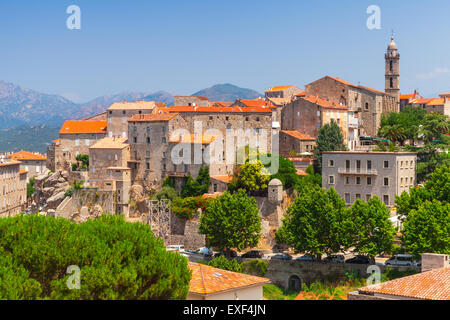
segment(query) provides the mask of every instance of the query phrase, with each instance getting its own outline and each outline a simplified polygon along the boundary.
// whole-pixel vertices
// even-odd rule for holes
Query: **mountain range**
[[[130,101],[135,101],[139,100],[164,102],[169,106],[174,104],[174,96],[166,91],[148,92],[137,92],[127,91],[115,94],[101,96],[85,103],[76,103],[59,95],[55,95],[42,93],[0,80],[0,151],[10,151],[23,149],[33,151],[45,152],[45,144],[51,139],[56,139],[60,127],[65,120],[85,118],[105,111],[111,104],[125,100]],[[252,99],[264,96],[254,90],[246,89],[230,84],[218,84],[195,93],[192,95],[208,97],[212,101],[234,101],[238,99]],[[23,133],[32,133],[42,137],[42,142],[38,139],[23,139]]]

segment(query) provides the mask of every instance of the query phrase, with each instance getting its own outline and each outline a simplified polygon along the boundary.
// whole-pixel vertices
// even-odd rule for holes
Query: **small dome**
[[[269,182],[269,186],[281,186],[283,185],[281,181],[278,179],[274,179]]]
[[[388,46],[388,50],[397,50],[397,46],[395,42],[394,41],[394,37],[391,37],[391,41]]]

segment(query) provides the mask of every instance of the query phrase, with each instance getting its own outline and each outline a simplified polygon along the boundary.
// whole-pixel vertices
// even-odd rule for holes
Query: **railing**
[[[366,169],[348,168],[338,168],[338,173],[341,174],[361,175],[378,175],[378,173],[376,169]]]

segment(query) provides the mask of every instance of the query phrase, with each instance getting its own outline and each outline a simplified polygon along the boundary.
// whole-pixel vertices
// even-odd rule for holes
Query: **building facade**
[[[405,152],[351,152],[338,151],[334,152],[324,152],[322,156],[322,186],[327,189],[334,188],[349,206],[358,199],[366,201],[376,195],[388,208],[392,208],[395,204],[395,195],[399,195],[404,192],[408,192],[410,188],[416,186],[416,172],[417,154]]]
[[[26,151],[21,151],[16,153],[15,153],[8,156],[8,159],[18,161],[20,161],[20,169],[27,172],[27,180],[35,177],[47,171],[47,166],[46,168],[47,161],[47,157],[44,155],[38,153],[34,153]]]
[[[7,217],[14,216],[22,212],[27,202],[27,172],[20,169],[21,164],[17,161],[5,161],[3,158],[0,162],[0,217]]]

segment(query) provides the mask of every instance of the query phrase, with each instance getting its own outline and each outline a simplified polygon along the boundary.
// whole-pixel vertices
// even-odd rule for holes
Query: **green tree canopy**
[[[283,225],[277,233],[277,241],[293,246],[299,252],[306,252],[315,256],[320,259],[323,254],[332,254],[340,251],[349,244],[349,239],[346,232],[349,230],[348,211],[343,200],[333,188],[328,191],[316,186],[312,186],[303,190],[293,204],[288,208],[283,221]]]
[[[389,219],[390,215],[390,211],[386,207],[379,199],[379,198],[375,196],[367,202],[362,201],[359,199],[354,202],[350,209],[350,214],[352,241],[351,240],[354,251],[361,254],[365,254],[372,258],[381,253],[391,253],[395,234],[395,229],[392,223]]]
[[[201,167],[199,171],[198,176],[195,181],[192,176],[188,175],[181,193],[181,195],[183,198],[200,196],[206,193],[208,193],[210,182],[209,167]]]
[[[318,136],[316,140],[317,145],[314,150],[314,154],[317,160],[315,165],[316,167],[315,172],[321,172],[322,164],[322,153],[326,151],[346,151],[347,149],[342,132],[338,124],[332,119],[331,122],[325,125],[319,129]]]
[[[450,208],[449,204],[434,200],[425,202],[417,208],[411,211],[408,215],[405,221],[402,236],[402,242],[408,252],[417,256],[419,256],[424,253],[431,253],[450,254]]]
[[[427,112],[424,109],[410,106],[404,107],[400,113],[394,112],[382,116],[379,132],[379,136],[390,140],[394,142],[398,142],[402,145],[404,144],[405,140],[410,139],[414,141],[418,139],[419,133],[419,129]]]
[[[206,206],[206,213],[201,215],[199,233],[206,235],[208,246],[214,246],[221,250],[235,248],[241,251],[246,248],[256,246],[260,238],[261,224],[257,204],[255,199],[247,195],[242,189],[233,195],[227,192],[212,201],[209,201]]]
[[[191,274],[187,264],[187,259],[176,253],[167,252],[161,239],[156,240],[148,225],[125,222],[122,216],[105,216],[80,224],[73,223],[67,220],[34,215],[0,219],[0,298],[94,300],[147,299],[185,299],[188,293]],[[69,290],[67,282],[73,274],[67,274],[68,266],[78,266],[81,272],[80,276],[81,284],[80,289]]]
[[[266,190],[268,186],[270,179],[270,175],[268,171],[265,167],[260,160],[251,161],[247,159],[247,160],[240,168],[237,175],[238,180],[237,187],[244,189],[248,192],[253,192],[257,191]]]

